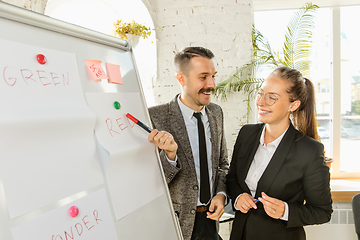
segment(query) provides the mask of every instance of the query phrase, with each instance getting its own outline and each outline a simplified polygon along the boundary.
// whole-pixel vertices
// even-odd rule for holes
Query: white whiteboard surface
[[[0,84],[0,160],[0,171],[5,191],[9,214],[11,219],[45,206],[52,202],[91,188],[103,184],[103,179],[96,156],[95,145],[92,137],[96,116],[86,104],[82,91],[75,55],[70,53],[61,52],[8,41],[0,40],[0,67],[3,74]],[[34,56],[38,53],[44,53],[51,61],[45,65],[36,64]],[[13,52],[22,52],[20,58]],[[71,184],[64,185],[64,179]]]
[[[96,202],[96,197],[104,209],[108,204],[113,222],[106,227],[114,225],[118,239],[182,239],[172,207],[168,191],[156,150],[147,140],[147,133],[135,126],[129,128],[129,135],[137,143],[126,151],[127,158],[135,159],[130,167],[121,163],[123,178],[115,184],[126,185],[123,196],[128,199],[141,196],[135,186],[145,181],[149,182],[147,191],[151,191],[150,197],[145,201],[132,206],[131,210],[121,211],[121,206],[113,204],[105,167],[110,165],[111,161],[118,162],[122,155],[121,151],[115,152],[94,134],[99,120],[98,115],[89,105],[86,100],[86,95],[136,95],[136,110],[134,114],[146,124],[150,122],[131,49],[125,41],[53,19],[36,13],[0,2],[0,37],[1,51],[7,52],[7,57],[0,56],[0,153],[0,239],[17,240],[13,237],[12,232],[47,218],[56,218],[61,210],[78,201],[85,205]],[[107,79],[94,80],[85,65],[85,60],[100,60],[102,68],[107,72],[106,63],[119,65],[123,84],[110,83]],[[142,177],[132,169],[137,168],[137,162],[151,169],[151,173]],[[150,161],[141,163],[143,156],[135,154],[144,143],[144,151]],[[35,56],[40,53],[47,57],[47,63],[42,65],[37,62]],[[50,230],[56,224],[57,220],[44,222]],[[71,84],[60,87],[64,82],[63,72],[66,79],[71,79]],[[131,107],[131,101],[121,100],[123,106]],[[31,70],[34,75],[30,77],[30,72],[21,69]],[[15,80],[13,74],[17,75],[17,82],[13,84]],[[142,181],[133,181],[136,176]],[[70,223],[63,219],[64,226]],[[31,237],[37,240],[43,238]],[[49,72],[60,73],[55,75]],[[134,155],[130,154],[133,148]]]
[[[27,222],[19,226],[12,228],[12,233],[14,240],[28,240],[29,236],[33,239],[48,239],[55,240],[78,239],[85,238],[88,240],[97,240],[99,239],[114,240],[118,239],[116,232],[109,205],[107,199],[105,189],[101,189],[73,202],[49,212],[35,220]],[[77,207],[79,211],[77,216],[71,217],[68,210],[73,206]]]
[[[161,176],[158,169],[156,155],[149,155],[148,153],[153,151],[153,144],[147,140],[148,133],[129,119],[125,116],[129,112],[146,124],[146,116],[142,110],[141,94],[137,93],[86,93],[87,101],[90,107],[97,115],[97,123],[95,129],[95,134],[99,143],[104,148],[109,152],[109,158],[102,163],[106,177],[106,181],[109,188],[109,192],[115,212],[116,220],[120,219],[164,194],[163,186]],[[115,109],[113,105],[114,101],[121,103],[121,109]],[[132,184],[120,184],[128,181],[130,175]],[[131,198],[124,196],[124,193],[131,193]]]

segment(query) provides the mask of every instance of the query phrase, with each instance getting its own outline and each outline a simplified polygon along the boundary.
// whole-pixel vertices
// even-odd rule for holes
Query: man
[[[183,236],[185,240],[205,239],[210,240],[219,238],[216,225],[224,211],[226,196],[225,178],[228,168],[227,151],[223,128],[223,115],[221,107],[210,102],[211,95],[215,87],[215,69],[213,59],[214,55],[210,50],[200,47],[188,47],[178,52],[174,60],[177,72],[176,78],[181,86],[181,94],[176,95],[169,103],[149,108],[150,115],[154,129],[149,135],[149,139],[160,149],[160,157],[172,200],[174,209],[178,217]]]

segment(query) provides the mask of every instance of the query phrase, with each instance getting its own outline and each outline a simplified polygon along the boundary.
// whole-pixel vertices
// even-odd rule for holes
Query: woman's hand
[[[265,211],[267,214],[269,216],[275,219],[279,219],[279,218],[283,217],[285,210],[285,203],[282,201],[278,199],[270,197],[263,192],[262,193],[262,197],[259,197],[259,201],[263,204]]]
[[[255,199],[249,194],[248,193],[244,193],[239,196],[236,203],[236,208],[240,210],[242,213],[246,213],[252,208],[257,209],[257,207],[255,203],[254,202]]]

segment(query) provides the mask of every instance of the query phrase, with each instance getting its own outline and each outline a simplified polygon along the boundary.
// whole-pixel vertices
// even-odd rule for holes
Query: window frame
[[[340,169],[341,123],[341,36],[340,11],[341,7],[352,5],[356,6],[360,6],[359,3],[352,0],[344,0],[340,5],[333,0],[328,1],[320,1],[318,5],[321,7],[326,7],[330,8],[331,16],[331,52],[331,60],[330,89],[330,96],[332,96],[330,118],[332,134],[330,141],[332,151],[331,155],[333,159],[331,174],[331,179],[346,178],[359,178],[360,172],[341,172]],[[273,11],[280,10],[299,9],[308,1],[297,0],[299,1],[289,1],[285,0],[269,1],[263,2],[266,0],[253,0],[254,12],[263,11]],[[338,78],[338,81],[333,80]],[[256,115],[255,119],[257,119]]]

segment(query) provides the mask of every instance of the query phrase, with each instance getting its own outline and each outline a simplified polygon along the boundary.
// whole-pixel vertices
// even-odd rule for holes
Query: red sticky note
[[[108,79],[108,77],[105,72],[101,66],[101,62],[103,61],[97,60],[85,60],[86,67],[89,71],[91,74],[94,80]]]
[[[106,67],[109,78],[109,82],[119,84],[123,84],[122,78],[120,70],[120,65],[113,64],[109,63],[106,62]]]

